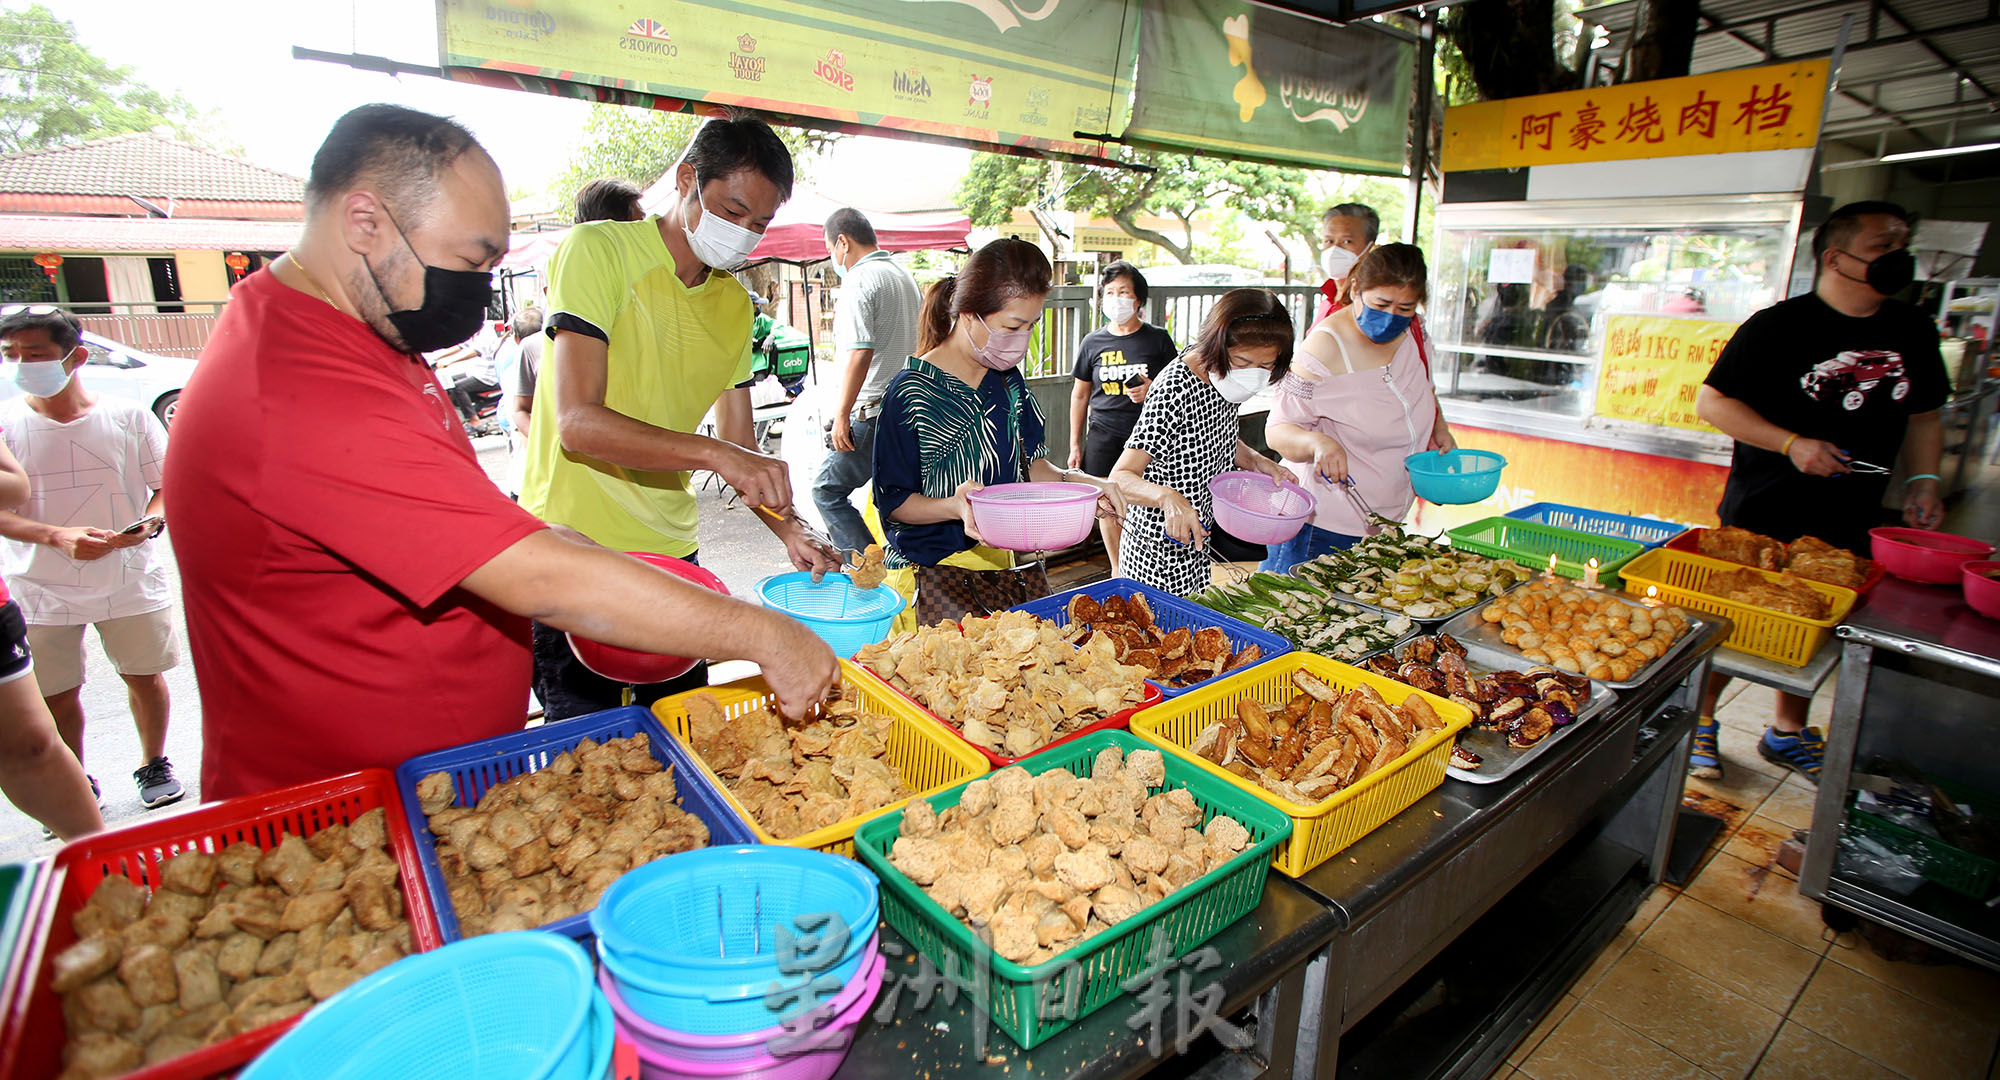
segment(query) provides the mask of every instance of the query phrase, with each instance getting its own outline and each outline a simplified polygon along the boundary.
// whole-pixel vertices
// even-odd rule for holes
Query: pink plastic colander
[[[1087,484],[1052,482],[1028,482],[988,486],[967,496],[982,543],[992,547],[1020,552],[1061,550],[1087,540],[1095,524],[1095,508],[1100,489]]]
[[[1277,544],[1292,539],[1312,517],[1316,506],[1314,495],[1288,480],[1276,485],[1267,475],[1249,471],[1231,471],[1220,474],[1209,482],[1216,524],[1226,532],[1248,543],[1259,544]]]
[[[754,1044],[757,1053],[741,1060],[722,1062],[691,1058],[659,1042],[646,1040],[626,1024],[623,1013],[616,1013],[619,1038],[631,1047],[639,1059],[641,1080],[827,1080],[838,1070],[848,1053],[852,1032],[861,1022],[878,995],[885,962],[879,955],[871,968],[875,976],[854,980],[864,991],[812,1038],[812,1049],[778,1058],[762,1050],[762,1043]],[[782,1026],[758,1033],[768,1038],[784,1034]],[[748,1036],[726,1037],[739,1040]]]

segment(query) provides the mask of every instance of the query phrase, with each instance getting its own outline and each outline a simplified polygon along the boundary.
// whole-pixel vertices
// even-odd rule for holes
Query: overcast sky
[[[427,0],[179,0],[43,0],[59,17],[72,21],[84,46],[114,63],[129,65],[154,87],[181,93],[199,108],[218,111],[230,136],[254,162],[303,176],[321,139],[339,115],[360,104],[382,100],[453,116],[472,130],[497,159],[511,188],[537,190],[562,170],[588,106],[582,101],[463,85],[425,76],[391,76],[291,58],[292,45],[343,53],[356,52],[433,66],[438,61],[434,4]],[[967,151],[886,139],[856,139],[816,171],[817,181],[830,196],[878,206],[896,199],[895,188],[934,190],[924,179],[963,174]]]

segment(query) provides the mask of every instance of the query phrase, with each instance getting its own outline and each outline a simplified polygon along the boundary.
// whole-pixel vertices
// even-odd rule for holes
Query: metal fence
[[[141,351],[167,356],[196,358],[204,346],[224,306],[223,302],[180,302],[167,303],[113,303],[77,304],[74,313],[85,330]],[[157,309],[163,306],[182,308],[176,312],[163,312]]]
[[[1046,301],[1043,321],[1038,327],[1022,372],[1029,377],[1071,374],[1082,338],[1103,323],[1096,309],[1094,288],[1084,285],[1054,287]],[[1233,287],[1217,286],[1153,286],[1149,288],[1145,320],[1166,330],[1183,350],[1192,344],[1202,323],[1219,298]],[[1307,329],[1319,294],[1317,287],[1304,285],[1262,286],[1277,294],[1287,309],[1301,338]]]

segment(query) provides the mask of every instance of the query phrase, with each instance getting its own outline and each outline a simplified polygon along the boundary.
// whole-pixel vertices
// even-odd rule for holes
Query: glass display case
[[[1797,198],[1743,196],[1724,200],[1599,200],[1495,204],[1447,204],[1441,208],[1425,324],[1434,344],[1433,377],[1449,414],[1460,413],[1482,424],[1512,416],[1538,434],[1561,438],[1565,430],[1581,432],[1592,424],[1610,320],[1622,315],[1678,317],[1734,323],[1785,296],[1796,236]],[[1684,440],[1696,433],[1660,426],[1659,437]]]

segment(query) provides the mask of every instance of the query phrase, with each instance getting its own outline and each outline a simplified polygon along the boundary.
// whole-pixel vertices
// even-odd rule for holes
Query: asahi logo
[[[658,22],[649,18],[641,18],[633,21],[619,40],[620,49],[665,57],[678,56],[678,48],[665,28]]]
[[[1358,87],[1286,73],[1278,77],[1281,101],[1293,117],[1303,123],[1322,121],[1332,123],[1338,133],[1360,122],[1369,105],[1369,95],[1365,87]]]
[[[754,55],[757,43],[756,39],[748,33],[739,36],[736,40],[736,49],[730,54],[728,62],[733,75],[737,80],[754,81],[761,81],[766,69],[766,58]]]
[[[892,77],[892,91],[899,98],[916,101],[929,101],[932,96],[932,89],[926,76],[918,69],[909,69],[895,72]]]
[[[844,55],[839,49],[830,49],[825,56],[815,62],[814,75],[829,85],[844,92],[852,92],[854,88],[854,75],[844,68]]]

